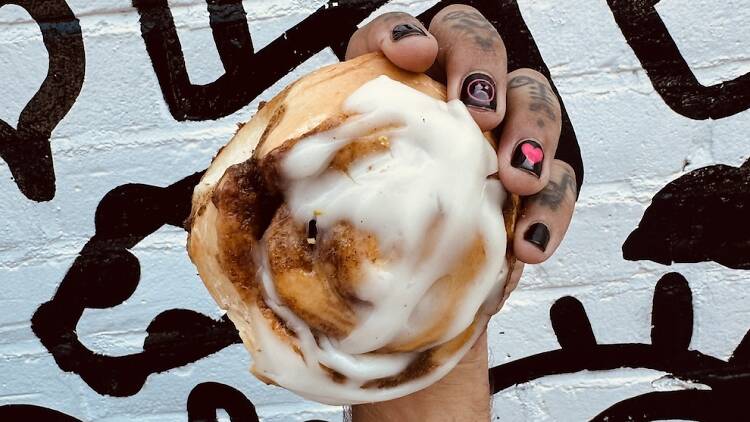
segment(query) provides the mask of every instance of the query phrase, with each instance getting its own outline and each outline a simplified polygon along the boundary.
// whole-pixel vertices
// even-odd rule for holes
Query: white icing
[[[255,363],[256,369],[280,385],[309,398],[332,404],[355,403],[396,398],[428,386],[451,370],[474,341],[469,341],[445,363],[426,375],[389,389],[360,389],[366,381],[399,374],[419,353],[367,354],[389,344],[402,343],[421,336],[444,316],[435,314],[436,304],[444,301],[432,287],[436,281],[452,271],[479,234],[482,238],[487,259],[461,297],[454,298],[453,317],[443,335],[426,349],[450,340],[468,328],[485,303],[496,303],[508,271],[505,258],[506,236],[501,207],[506,195],[498,180],[486,178],[497,171],[497,156],[463,104],[457,100],[446,103],[432,98],[383,75],[363,85],[346,100],[342,110],[354,115],[337,128],[302,139],[289,153],[283,163],[283,173],[289,184],[285,197],[294,219],[303,225],[316,214],[318,231],[325,231],[340,221],[349,221],[360,229],[376,235],[381,256],[388,258],[365,266],[357,296],[373,306],[356,310],[358,323],[349,335],[339,341],[322,336],[316,341],[309,327],[279,300],[271,280],[263,246],[259,250],[264,264],[259,271],[267,304],[297,336],[304,360],[270,330],[259,312],[255,311],[252,323],[260,353]],[[355,139],[384,127],[393,128],[377,134],[388,138],[390,150],[361,158],[351,164],[346,174],[328,167],[337,152]],[[330,367],[348,378],[344,384],[336,384],[318,364]],[[430,231],[431,254],[422,253]]]
[[[445,376],[460,360],[481,334],[481,330],[476,330],[465,344],[441,366],[424,376],[388,389],[360,389],[358,383],[350,381],[343,384],[332,382],[328,375],[315,363],[309,364],[297,354],[268,327],[267,322],[258,309],[253,306],[250,311],[251,321],[255,341],[260,345],[254,364],[258,371],[278,384],[308,399],[331,405],[354,404],[389,400],[404,396],[427,387]],[[485,316],[478,322],[479,326],[485,325],[489,317]]]

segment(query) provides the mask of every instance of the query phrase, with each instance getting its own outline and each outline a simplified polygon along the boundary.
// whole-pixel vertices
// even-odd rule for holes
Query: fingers
[[[474,8],[464,5],[451,5],[440,11],[433,19],[428,33],[416,18],[404,13],[386,13],[356,31],[350,40],[345,56],[347,60],[369,52],[381,51],[396,65],[404,69],[417,72],[427,71],[432,65],[447,77],[448,100],[459,99],[464,102],[480,128],[485,131],[492,130],[502,121],[505,111],[507,60],[505,47],[501,38],[494,27]]]
[[[371,52],[381,52],[392,62],[397,66],[403,69],[415,72],[423,72],[430,68],[436,58],[438,48],[436,39],[431,35],[417,19],[408,14],[397,12],[383,14],[355,32],[349,42],[345,56],[346,60]]]
[[[464,5],[451,5],[441,10],[430,23],[430,31],[437,40],[439,47],[436,65],[445,71],[448,91],[448,100],[459,98],[467,107],[481,129],[485,131],[493,129],[502,121],[505,111],[507,60],[505,46],[496,29],[474,8]]]
[[[499,162],[499,176],[505,188],[524,197],[538,192],[547,185],[561,130],[561,112],[557,98],[544,75],[530,69],[520,69],[509,74],[507,98],[508,104],[507,114],[500,133],[498,154]]]
[[[520,261],[530,264],[534,264],[542,262],[549,258],[558,247],[566,232],[573,214],[577,192],[574,171],[567,163],[559,160],[553,160],[550,164],[550,176],[548,185],[540,192],[526,199],[524,209],[516,225],[516,235],[513,241],[513,249],[516,256]]]

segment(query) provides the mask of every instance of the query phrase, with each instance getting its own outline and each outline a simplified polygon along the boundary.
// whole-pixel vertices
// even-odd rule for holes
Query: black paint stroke
[[[582,304],[572,297],[563,297],[556,302],[550,309],[550,319],[559,344],[566,350],[585,349],[596,345],[596,340],[593,331]]]
[[[243,393],[229,386],[214,382],[206,382],[198,385],[192,390],[188,397],[187,402],[188,422],[213,422],[217,421],[216,410],[221,409],[225,410],[229,416],[231,421],[245,421],[252,422],[259,421],[254,405]]]
[[[108,356],[95,353],[84,346],[77,337],[76,326],[86,308],[110,308],[120,304],[133,294],[138,285],[140,277],[140,266],[137,258],[128,250],[165,224],[181,227],[190,210],[192,191],[203,173],[196,173],[165,188],[139,184],[123,185],[107,193],[98,206],[95,218],[96,233],[85,245],[64,278],[53,298],[39,307],[32,319],[32,329],[52,355],[62,370],[77,373],[97,393],[115,396],[128,396],[139,392],[149,375],[191,363],[240,341],[234,325],[225,317],[217,321],[196,312],[182,309],[173,309],[161,313],[149,324],[142,352],[124,356]]]
[[[33,405],[17,404],[0,406],[0,421],[9,422],[82,422],[81,420],[55,410]]]
[[[607,421],[676,419],[699,420],[722,420],[746,413],[744,393],[750,390],[750,363],[747,358],[750,330],[731,359],[727,362],[688,348],[692,331],[692,294],[686,281],[680,274],[670,273],[660,279],[656,287],[653,305],[653,336],[657,344],[599,344],[588,339],[591,325],[580,302],[570,297],[560,299],[551,307],[550,315],[561,349],[541,353],[491,368],[489,374],[492,395],[515,385],[551,375],[573,373],[585,370],[597,371],[621,368],[643,368],[666,372],[670,378],[707,385],[711,390],[692,390],[647,394],[623,401],[599,414],[594,420]],[[673,328],[679,333],[671,335],[662,334]],[[708,405],[709,412],[695,403]],[[585,341],[571,341],[578,338],[585,338]],[[569,321],[560,320],[571,317]],[[671,311],[674,315],[666,316]]]
[[[693,323],[692,293],[686,280],[680,273],[671,273],[664,276],[656,286],[653,299],[651,341],[654,346],[662,349],[664,353],[671,353],[671,351],[688,350],[693,332]]]
[[[17,129],[0,119],[0,156],[7,164],[19,189],[27,198],[38,202],[51,200],[55,194],[55,177],[50,142],[51,133],[68,112],[79,95],[83,83],[85,71],[85,52],[79,21],[64,0],[0,0],[0,8],[8,4],[14,4],[26,10],[41,30],[43,41],[49,57],[48,72],[39,89],[23,109],[19,117]]]
[[[671,182],[656,194],[638,226],[629,236],[622,247],[624,258],[630,260],[648,260],[668,265],[674,262],[694,262],[713,261],[733,269],[750,270],[750,183],[750,159],[738,168],[725,165],[714,165],[692,171]]]
[[[724,118],[738,113],[750,108],[750,72],[731,80],[706,87],[699,82],[681,54],[655,7],[659,0],[607,0],[617,24],[645,70],[656,90],[671,109],[686,117],[699,120]]]
[[[597,371],[621,368],[643,368],[666,372],[670,378],[703,384],[711,390],[686,390],[648,393],[624,400],[610,407],[595,417],[593,421],[645,421],[671,419],[706,421],[728,420],[745,413],[745,392],[750,389],[749,331],[727,362],[688,348],[692,331],[692,293],[684,277],[676,272],[663,276],[656,285],[653,304],[653,331],[654,344],[598,344],[582,304],[573,297],[562,297],[550,308],[550,318],[561,349],[541,353],[491,368],[488,375],[492,394],[519,384],[552,375],[572,373],[584,370]],[[216,421],[216,409],[225,409],[233,421],[258,421],[254,405],[239,391],[220,383],[205,383],[197,386],[188,397],[189,421]],[[677,326],[678,335],[654,334],[663,332]],[[180,320],[185,316],[174,314],[174,320]],[[70,422],[76,419],[63,419],[64,422]]]
[[[213,82],[203,85],[192,84],[185,66],[184,56],[167,0],[133,0],[133,6],[137,8],[140,15],[141,33],[161,87],[163,96],[175,120],[209,120],[227,116],[247,105],[261,93],[310,57],[329,46],[342,58],[348,40],[357,28],[357,24],[389,0],[356,0],[329,2],[256,53],[253,46],[241,0],[207,0],[207,4],[212,32],[225,73]]]
[[[187,399],[187,422],[218,422],[216,411],[220,409],[225,410],[231,422],[260,422],[254,404],[241,392],[230,386],[215,382],[204,382],[193,388]],[[35,405],[14,404],[0,406],[0,421],[7,422],[82,422],[81,420],[55,410]],[[325,422],[318,420],[309,420],[306,422]]]
[[[243,393],[227,385],[215,382],[206,382],[198,385],[192,390],[188,398],[187,404],[188,418],[188,422],[217,422],[216,409],[224,409],[232,422],[259,422],[255,407],[251,401],[245,397]],[[306,422],[326,422],[319,420],[309,420]]]
[[[744,364],[750,365],[750,330],[745,336],[737,347],[732,355],[729,360],[729,361],[733,363]]]
[[[592,419],[592,422],[609,422],[675,420],[673,419],[696,421],[727,421],[726,417],[739,416],[730,414],[724,407],[727,401],[711,391],[688,390],[684,391],[672,391],[648,393],[624,400],[608,408]]]

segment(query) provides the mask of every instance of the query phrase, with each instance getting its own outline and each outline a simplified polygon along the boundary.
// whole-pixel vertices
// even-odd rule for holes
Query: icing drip
[[[501,211],[506,194],[497,179],[487,177],[497,171],[497,156],[461,101],[442,102],[382,75],[359,88],[344,102],[344,112],[355,115],[336,128],[304,138],[291,149],[282,164],[282,172],[288,183],[285,199],[296,222],[305,225],[315,215],[317,231],[324,232],[342,220],[376,236],[381,258],[373,263],[363,263],[363,277],[355,294],[372,305],[356,308],[358,324],[346,337],[338,340],[319,335],[317,341],[309,327],[278,300],[269,272],[262,241],[259,261],[265,263],[259,272],[267,305],[297,334],[304,361],[267,328],[258,310],[252,314],[257,344],[270,359],[257,359],[255,368],[282,386],[319,401],[339,404],[391,399],[424,388],[446,374],[470,347],[479,332],[443,365],[423,376],[389,389],[359,388],[369,380],[398,375],[422,351],[450,340],[468,328],[485,302],[494,302],[502,290],[507,271],[505,258],[506,234]],[[410,342],[430,329],[445,316],[436,314],[437,304],[445,301],[445,291],[434,288],[436,282],[453,271],[477,239],[481,239],[485,258],[465,289],[457,291],[445,331],[435,340],[413,352],[369,353],[384,347]],[[388,140],[389,148],[358,158],[343,172],[330,166],[337,152],[359,138],[375,133]],[[321,364],[347,377],[343,383],[334,382]],[[489,317],[480,316],[483,324]]]

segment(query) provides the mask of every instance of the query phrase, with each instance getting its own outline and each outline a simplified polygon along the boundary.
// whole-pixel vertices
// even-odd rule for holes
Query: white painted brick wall
[[[206,167],[215,151],[230,138],[237,122],[250,118],[260,99],[268,99],[296,77],[336,59],[329,51],[318,54],[243,109],[226,118],[204,122],[176,122],[168,112],[141,37],[137,14],[127,0],[68,0],[81,23],[86,49],[86,75],[83,89],[73,108],[53,133],[52,144],[58,192],[51,202],[37,203],[25,199],[13,183],[7,165],[0,163],[0,213],[5,223],[0,228],[0,405],[24,403],[50,407],[87,421],[184,421],[187,395],[199,382],[216,381],[238,388],[254,402],[263,421],[341,420],[340,409],[304,401],[280,389],[265,386],[247,373],[250,358],[239,344],[190,365],[150,377],[141,393],[124,399],[98,395],[76,375],[61,371],[30,329],[30,319],[39,304],[49,300],[82,246],[94,232],[94,212],[101,197],[119,184],[142,183],[165,186]],[[670,110],[652,86],[603,1],[518,0],[521,10],[559,89],[578,136],[588,175],[569,234],[553,260],[527,271],[521,285],[489,327],[492,365],[559,348],[549,323],[549,307],[559,297],[572,294],[584,304],[600,343],[649,342],[652,294],[655,283],[666,272],[679,271],[689,280],[694,295],[695,329],[691,347],[726,360],[750,326],[747,276],[712,263],[666,266],[622,260],[621,245],[639,221],[652,196],[668,182],[693,169],[716,163],[739,165],[750,155],[750,110],[718,121],[693,121]],[[85,346],[114,356],[140,351],[147,323],[162,310],[180,307],[219,317],[218,309],[199,280],[185,252],[185,232],[165,226],[132,250],[141,262],[142,281],[127,303],[112,309],[85,311],[77,332]],[[498,420],[584,421],[620,400],[642,393],[680,387],[656,381],[664,374],[656,371],[623,369],[548,377],[499,392],[492,403]],[[750,0],[714,1],[662,0],[657,7],[687,61],[703,84],[731,79],[750,71],[750,31]],[[38,27],[21,8],[11,5],[0,8],[0,118],[15,126],[20,110],[45,79],[47,58]],[[211,35],[203,0],[170,1],[193,84],[210,82],[223,72]],[[311,13],[324,1],[248,0],[244,2],[256,51]],[[401,0],[382,9],[419,13],[436,2]]]

